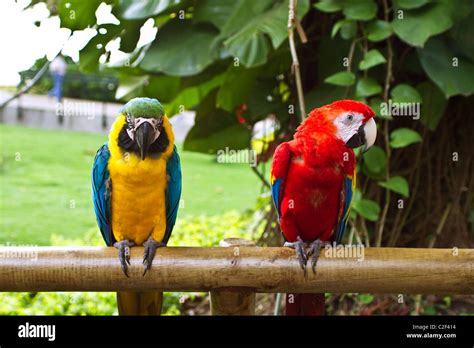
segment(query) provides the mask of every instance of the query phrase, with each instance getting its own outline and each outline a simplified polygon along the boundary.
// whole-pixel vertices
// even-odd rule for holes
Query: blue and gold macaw
[[[181,193],[181,176],[180,159],[174,141],[174,135],[170,124],[162,106],[157,99],[143,98],[135,98],[127,103],[112,126],[108,142],[98,150],[93,166],[92,177],[93,202],[97,220],[101,233],[107,245],[116,247],[123,272],[128,278],[127,265],[130,265],[130,247],[137,245],[144,245],[144,276],[151,267],[157,248],[166,246],[175,224]],[[161,313],[162,294],[150,292],[118,292],[117,299],[120,314],[157,314]]]

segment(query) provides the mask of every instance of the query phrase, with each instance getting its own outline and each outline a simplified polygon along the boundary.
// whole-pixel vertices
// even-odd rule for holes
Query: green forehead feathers
[[[123,113],[125,113],[135,118],[141,117],[144,118],[161,118],[164,114],[164,109],[160,102],[156,99],[150,98],[134,98],[125,105],[121,111]]]

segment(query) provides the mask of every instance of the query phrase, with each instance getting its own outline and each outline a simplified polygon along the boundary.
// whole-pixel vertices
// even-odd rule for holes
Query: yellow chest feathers
[[[112,232],[117,240],[127,239],[141,245],[150,236],[158,240],[162,239],[166,228],[166,210],[165,193],[167,182],[166,163],[173,150],[173,135],[168,120],[164,120],[164,124],[170,143],[165,152],[158,158],[147,157],[143,160],[133,153],[125,153],[118,145],[117,139],[125,121],[122,114],[115,122],[110,133],[108,146],[111,154],[108,165],[112,185],[111,198]]]

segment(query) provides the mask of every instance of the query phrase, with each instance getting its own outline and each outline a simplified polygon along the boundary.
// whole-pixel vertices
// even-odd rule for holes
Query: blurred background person
[[[53,88],[48,92],[49,96],[55,97],[59,103],[62,99],[63,87],[64,77],[66,73],[67,69],[67,65],[62,55],[58,54],[54,60],[51,63],[49,68],[52,76],[53,82]]]

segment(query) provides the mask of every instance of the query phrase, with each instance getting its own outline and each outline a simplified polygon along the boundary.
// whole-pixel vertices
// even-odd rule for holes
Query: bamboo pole
[[[101,247],[2,247],[0,251],[0,291],[106,291],[129,290],[190,291],[208,291],[230,287],[246,288],[252,292],[318,293],[327,292],[413,293],[428,294],[474,294],[474,249],[415,249],[393,248],[366,248],[363,261],[348,257],[339,258],[334,255],[326,255],[326,250],[322,250],[316,276],[309,270],[305,278],[292,249],[283,248],[239,247],[240,256],[236,261],[233,248],[205,248],[177,247],[159,248],[152,267],[144,278],[142,265],[143,247],[131,247],[131,265],[129,269],[130,278],[124,277],[119,264],[116,249]]]
[[[244,288],[236,287],[234,288],[228,288],[215,290],[210,292],[211,311],[212,315],[255,315],[255,307],[256,293]],[[240,254],[240,247],[254,247],[256,242],[247,240],[234,238],[228,238],[220,242],[220,247],[232,248],[233,256],[234,257],[233,264],[237,264],[239,262]]]

